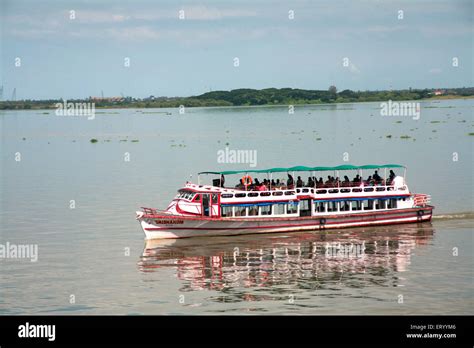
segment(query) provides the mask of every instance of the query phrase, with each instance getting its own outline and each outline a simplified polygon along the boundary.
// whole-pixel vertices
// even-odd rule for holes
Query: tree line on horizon
[[[474,96],[474,87],[439,89],[419,89],[397,90],[367,91],[353,91],[348,89],[338,92],[334,85],[325,90],[311,90],[288,88],[244,89],[237,89],[229,91],[212,91],[197,96],[185,97],[164,97],[140,99],[126,98],[122,101],[94,101],[96,108],[116,107],[153,108],[167,108],[183,106],[188,107],[227,106],[287,105],[363,102],[369,102],[393,100],[417,100],[437,97],[435,90],[445,96],[466,97]],[[62,99],[55,100],[34,100],[0,101],[0,110],[19,109],[54,109],[56,103],[63,103]],[[91,98],[87,99],[68,100],[68,102],[90,102]]]

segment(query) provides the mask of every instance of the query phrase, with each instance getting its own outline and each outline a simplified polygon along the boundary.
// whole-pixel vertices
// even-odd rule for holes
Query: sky
[[[147,0],[113,1],[73,0],[67,1],[37,0],[0,0],[0,85],[4,87],[3,100],[10,99],[16,88],[16,99],[68,99],[95,96],[131,96],[140,98],[150,96],[186,96],[197,95],[210,91],[243,88],[296,88],[325,90],[333,84],[339,89],[368,90],[473,86],[473,0],[418,1],[362,0],[290,1],[250,0],[234,1],[151,1]]]

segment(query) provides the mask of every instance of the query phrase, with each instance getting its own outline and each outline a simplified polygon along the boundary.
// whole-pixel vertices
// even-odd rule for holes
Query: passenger
[[[358,174],[357,174],[353,181],[353,186],[358,186],[360,182],[361,179]]]
[[[238,190],[243,190],[244,188],[244,186],[243,179],[240,179],[239,185],[238,183],[235,188],[240,189]]]
[[[274,189],[277,185],[274,179],[272,179],[271,182],[271,187]]]
[[[389,185],[392,185],[392,183],[394,179],[396,176],[396,174],[392,171],[394,170],[390,170],[389,179]]]
[[[325,187],[331,187],[332,182],[331,180],[331,176],[328,176],[328,178],[325,183]]]
[[[374,179],[373,181],[372,176],[369,176],[365,182],[365,186],[373,186],[374,182]]]
[[[313,187],[314,185],[312,177],[308,177],[308,179],[307,186],[309,187]]]
[[[294,184],[294,178],[289,174],[288,173],[287,187],[289,188],[293,188]]]
[[[350,185],[350,181],[347,175],[345,177],[344,175],[344,180],[342,186],[347,187],[351,186]]]
[[[282,184],[280,183],[280,179],[277,179],[276,181],[276,185],[274,185],[278,188],[281,188]]]
[[[373,177],[375,184],[377,184],[377,185],[381,183],[382,179],[379,175],[377,170],[376,169],[374,174]]]
[[[220,187],[224,187],[225,179],[224,175],[221,174],[220,183]]]
[[[317,188],[323,188],[324,186],[323,178],[321,177],[320,177],[318,182],[317,183]]]
[[[304,185],[303,180],[302,182],[301,176],[298,176],[297,183],[297,187],[303,187]]]

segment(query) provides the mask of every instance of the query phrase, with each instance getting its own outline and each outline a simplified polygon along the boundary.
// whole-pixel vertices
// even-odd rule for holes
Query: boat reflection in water
[[[143,272],[158,272],[164,268],[175,267],[178,279],[183,281],[182,291],[197,290],[223,290],[227,288],[270,287],[281,285],[297,285],[301,287],[309,286],[312,290],[336,283],[350,287],[364,287],[365,285],[398,286],[399,277],[397,273],[406,271],[410,266],[410,260],[413,250],[429,243],[435,232],[430,222],[420,224],[348,229],[340,232],[329,231],[324,232],[259,235],[251,235],[235,237],[211,237],[168,240],[147,240],[138,268]]]

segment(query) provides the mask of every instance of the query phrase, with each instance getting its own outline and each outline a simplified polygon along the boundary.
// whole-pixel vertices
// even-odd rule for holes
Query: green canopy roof
[[[372,165],[367,165],[357,166],[346,164],[348,165],[341,165],[334,167],[317,167],[297,166],[285,168],[273,168],[257,170],[258,169],[233,170],[216,172],[218,171],[209,171],[197,173],[200,174],[206,174],[227,175],[247,173],[261,173],[290,172],[313,171],[326,171],[349,170],[356,170],[388,168],[406,168],[402,165],[396,164]]]

